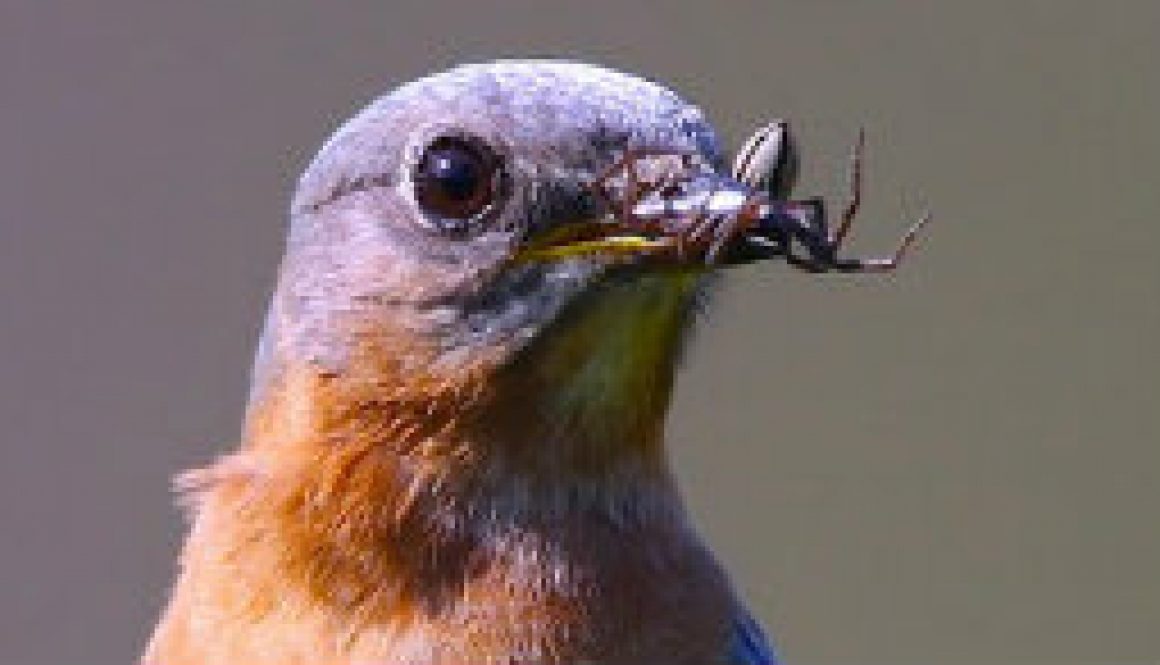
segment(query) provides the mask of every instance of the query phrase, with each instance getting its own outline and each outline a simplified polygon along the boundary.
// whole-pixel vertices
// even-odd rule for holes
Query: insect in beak
[[[870,258],[843,258],[839,253],[860,207],[864,135],[861,131],[851,157],[850,193],[836,227],[831,229],[822,198],[791,200],[787,198],[797,178],[799,157],[787,123],[779,120],[765,125],[747,141],[735,160],[732,177],[717,174],[696,155],[670,152],[628,151],[593,183],[593,191],[608,204],[608,219],[567,225],[521,251],[521,260],[546,260],[582,255],[626,256],[650,264],[685,266],[728,266],[781,257],[792,267],[809,272],[888,272],[896,269],[930,217],[926,215],[910,226],[890,256]]]

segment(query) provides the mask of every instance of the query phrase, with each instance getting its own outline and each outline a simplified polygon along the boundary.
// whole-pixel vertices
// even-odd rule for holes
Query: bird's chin
[[[617,440],[640,435],[636,430],[657,427],[669,403],[675,370],[688,332],[707,287],[703,273],[691,271],[647,271],[615,270],[576,297],[526,346],[517,351],[506,369],[525,380],[530,376],[535,386],[526,399],[537,402],[538,410],[558,422],[582,431],[597,439]]]

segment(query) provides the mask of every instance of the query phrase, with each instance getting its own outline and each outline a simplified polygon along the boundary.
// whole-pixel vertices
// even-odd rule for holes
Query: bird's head
[[[647,237],[619,222],[633,188],[615,167],[631,151],[661,156],[653,166],[662,170],[678,154],[683,176],[727,180],[718,140],[701,112],[665,88],[645,80],[588,65],[542,62],[512,62],[461,67],[402,86],[376,101],[336,131],[303,175],[293,201],[286,253],[259,352],[250,409],[251,429],[293,437],[382,418],[381,431],[414,439],[418,448],[453,430],[493,448],[469,452],[542,467],[598,472],[624,460],[653,460],[678,356],[710,275],[702,252],[691,252],[684,259],[652,261],[649,256],[673,249],[665,230]]]

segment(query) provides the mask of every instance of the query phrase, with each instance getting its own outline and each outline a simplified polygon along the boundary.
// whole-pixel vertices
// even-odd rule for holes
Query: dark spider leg
[[[800,257],[795,255],[790,252],[786,252],[784,256],[787,264],[794,268],[804,272],[815,273],[827,272],[827,269],[813,259]]]
[[[862,190],[862,162],[865,145],[865,131],[861,128],[850,157],[849,176],[849,194],[837,228],[830,231],[823,198],[814,198],[800,202],[813,208],[813,213],[806,219],[790,215],[789,235],[798,241],[809,254],[809,259],[804,259],[787,252],[787,263],[797,268],[814,272],[822,272],[832,269],[842,271],[857,271],[862,264],[858,259],[838,259],[837,254],[850,229],[860,207]]]
[[[862,164],[865,142],[865,132],[861,129],[850,160],[850,190],[848,199],[837,228],[829,232],[822,199],[812,199],[801,202],[814,206],[814,214],[805,219],[795,215],[787,215],[777,219],[777,223],[810,254],[808,260],[793,256],[792,250],[786,252],[787,263],[799,269],[815,272],[835,271],[848,273],[865,272],[888,272],[897,268],[914,242],[919,231],[930,219],[930,215],[926,214],[911,226],[903,236],[893,254],[888,257],[860,258],[839,258],[838,253],[860,208],[862,192]]]
[[[815,264],[820,271],[825,271],[830,267],[836,265],[839,260],[835,255],[836,249],[825,231],[825,224],[822,222],[815,225],[799,225],[791,226],[788,234],[803,247],[807,254],[806,262]],[[789,262],[793,265],[797,268],[797,264]]]
[[[824,200],[818,197],[800,201],[786,202],[794,208],[785,208],[783,213],[769,218],[763,230],[767,234],[774,232],[782,238],[786,248],[787,261],[797,268],[807,264],[814,265],[823,270],[837,261],[836,252],[837,246],[831,239],[828,229]],[[789,260],[790,255],[796,257],[792,252],[795,239],[804,249],[809,256],[798,261]]]
[[[928,213],[914,223],[903,236],[892,255],[887,257],[859,258],[840,258],[836,256],[836,246],[829,238],[819,233],[816,228],[800,225],[790,227],[787,232],[804,247],[809,255],[808,259],[796,262],[796,257],[791,258],[792,253],[786,253],[787,262],[796,267],[815,272],[835,271],[847,273],[868,272],[889,272],[897,268],[916,239],[919,232],[931,218]]]
[[[888,257],[857,259],[840,259],[833,262],[832,268],[839,272],[891,272],[899,266],[916,239],[919,232],[931,219],[931,215],[927,213],[912,225],[903,236],[892,255]]]
[[[787,262],[793,263],[798,257],[790,258],[790,242],[784,233],[768,231],[760,235],[752,234],[744,234],[746,239],[731,246],[727,244],[722,250],[725,254],[720,258],[725,264],[740,265],[769,259],[777,256],[786,257]]]
[[[721,257],[724,247],[741,236],[748,227],[748,221],[744,216],[738,215],[725,218],[714,224],[714,236],[705,254],[705,264],[710,265],[715,265]]]
[[[854,149],[851,152],[848,178],[849,190],[846,207],[843,212],[839,226],[829,237],[836,251],[841,245],[849,231],[860,207],[862,195],[862,165],[865,146],[865,129],[860,127]]]
[[[706,253],[706,264],[715,265],[722,257],[727,247],[736,246],[739,239],[749,236],[751,230],[760,223],[759,212],[761,203],[756,201],[748,203],[746,208],[735,215],[727,216],[714,225],[714,238]],[[788,258],[791,254],[788,240],[780,235],[775,241],[779,246],[780,253]]]
[[[711,232],[717,221],[712,218],[702,209],[697,211],[693,218],[686,223],[682,227],[675,235],[675,243],[678,260],[684,260],[687,254],[688,248],[699,243],[705,234]]]
[[[640,198],[641,192],[633,190],[626,193],[623,201],[616,201],[609,191],[606,185],[619,171],[624,171],[629,180],[629,186],[635,186],[635,163],[640,157],[636,151],[628,150],[616,160],[597,175],[591,185],[592,191],[604,202],[606,206],[615,210],[619,205],[620,209],[615,211],[618,219],[624,221],[633,219],[632,210]],[[629,172],[633,176],[628,176]]]

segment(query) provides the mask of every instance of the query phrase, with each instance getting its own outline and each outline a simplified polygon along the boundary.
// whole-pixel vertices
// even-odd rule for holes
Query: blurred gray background
[[[860,124],[868,131],[868,203],[853,243],[860,252],[882,251],[925,205],[937,218],[905,269],[892,278],[814,278],[769,264],[733,271],[687,362],[670,427],[676,463],[699,521],[790,663],[1155,663],[1160,657],[1160,360],[1160,183],[1155,162],[1160,154],[1160,4],[1147,2],[773,3],[424,3],[76,3],[71,7],[7,0],[0,11],[0,427],[0,663],[110,663],[132,662],[164,600],[183,526],[168,490],[170,476],[230,448],[238,431],[250,357],[280,252],[286,204],[297,173],[336,124],[379,93],[405,80],[459,62],[527,55],[596,61],[668,83],[708,110],[732,148],[761,120],[780,114],[796,123],[805,155],[799,193],[841,197],[846,152]]]

